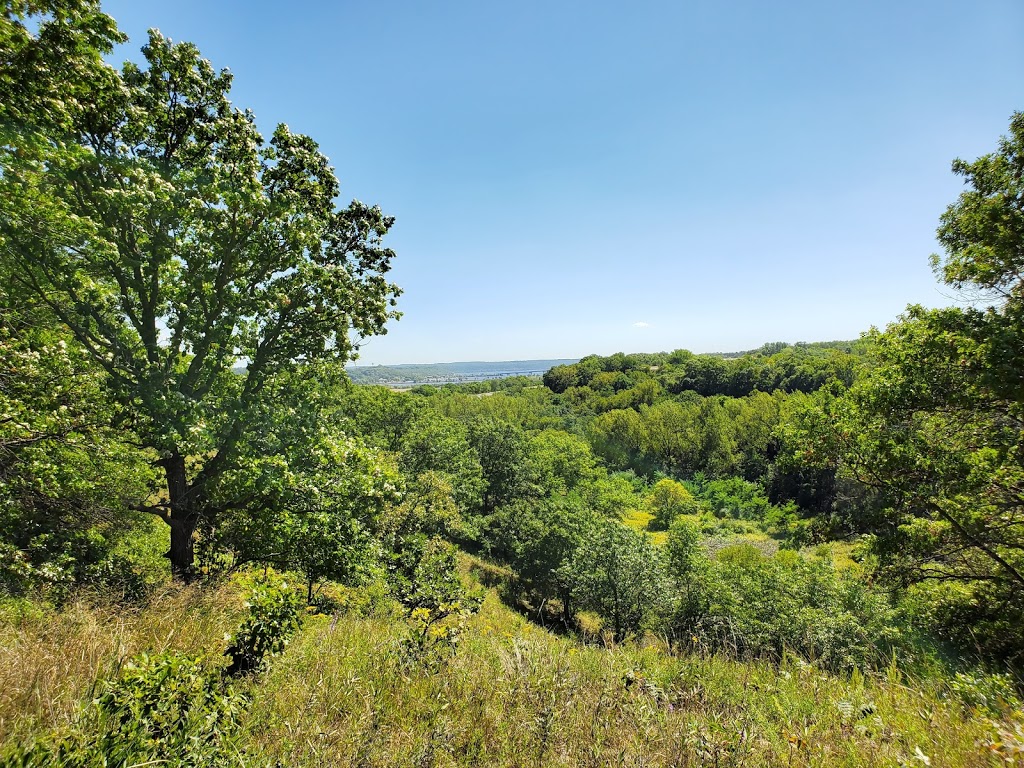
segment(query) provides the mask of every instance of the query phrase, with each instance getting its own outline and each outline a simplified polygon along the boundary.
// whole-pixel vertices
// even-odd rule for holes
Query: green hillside
[[[281,124],[264,137],[254,114],[230,101],[231,72],[215,69],[196,47],[151,30],[136,60],[111,65],[125,38],[95,0],[9,1],[0,17],[0,724],[0,768],[285,768],[291,766],[1024,766],[1024,113],[1016,113],[992,152],[952,166],[964,189],[939,217],[935,276],[971,300],[938,309],[918,306],[853,342],[776,343],[733,355],[695,354],[683,348],[550,360],[345,369],[365,343],[400,318],[389,214],[356,198],[343,205],[333,165],[314,139]],[[643,290],[715,296],[727,287],[675,282],[639,270],[647,231],[659,222],[625,217]],[[629,289],[623,258],[611,277],[581,260],[587,279],[551,287],[559,299],[601,277]],[[578,322],[550,297],[527,329]],[[653,330],[658,324],[617,319],[621,332]],[[593,326],[594,348],[608,348],[610,336]],[[371,79],[377,61],[349,73]]]
[[[553,635],[506,608],[491,589],[480,610],[465,626],[456,652],[435,665],[412,664],[402,649],[410,629],[389,606],[365,594],[349,593],[350,607],[335,615],[309,614],[288,647],[264,672],[237,685],[240,705],[233,722],[194,753],[228,755],[223,764],[316,766],[475,765],[608,765],[835,766],[888,765],[985,766],[1014,763],[1020,756],[1020,733],[998,719],[1013,703],[983,700],[986,691],[966,677],[948,684],[886,668],[874,674],[829,674],[793,656],[771,665],[741,661],[697,648],[682,657],[653,635],[619,645]],[[69,745],[96,739],[87,711],[98,680],[114,680],[132,654],[175,651],[207,657],[216,668],[226,634],[244,615],[240,588],[230,583],[215,590],[166,591],[155,606],[131,614],[76,603],[58,614],[31,612],[1,629],[5,663],[0,669],[0,740],[38,738],[37,759],[52,738],[63,737],[67,756],[76,754]]]

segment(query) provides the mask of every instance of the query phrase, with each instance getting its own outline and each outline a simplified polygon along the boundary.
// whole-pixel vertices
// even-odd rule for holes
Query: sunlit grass
[[[98,679],[111,676],[126,659],[141,652],[151,653],[174,649],[196,654],[220,654],[225,633],[235,628],[241,614],[242,594],[233,584],[214,589],[168,587],[154,597],[147,608],[136,610],[75,602],[58,611],[41,608],[26,601],[0,602],[0,743],[51,728],[60,728],[72,719]]]
[[[980,766],[993,764],[988,744],[998,739],[994,723],[942,696],[939,682],[910,681],[896,669],[868,675],[831,676],[795,658],[778,665],[741,662],[699,652],[677,657],[656,637],[616,647],[581,644],[571,638],[552,636],[501,605],[492,593],[451,661],[438,672],[407,667],[398,651],[399,624],[354,616],[312,620],[258,689],[249,722],[250,745],[264,757],[295,765],[366,766],[415,765],[571,766],[582,765],[818,765],[822,766],[915,765]]]
[[[743,662],[707,652],[697,643],[689,654],[674,654],[663,640],[650,636],[617,646],[595,634],[593,643],[549,633],[504,606],[491,589],[479,613],[472,618],[454,655],[438,668],[424,668],[406,658],[400,649],[406,623],[373,600],[355,601],[349,614],[310,616],[283,656],[249,687],[253,697],[238,746],[246,764],[304,766],[603,766],[614,765],[683,766],[1003,766],[1017,724],[996,722],[994,715],[968,709],[947,694],[940,678],[910,679],[896,668],[835,676],[793,657],[780,664]],[[139,652],[174,648],[213,656],[222,653],[224,633],[235,627],[242,612],[238,587],[172,590],[143,612],[131,613],[77,603],[58,613],[9,604],[0,624],[0,739],[22,739],[66,724],[89,694],[94,680],[109,675],[125,658]]]
[[[650,539],[655,545],[662,546],[667,542],[667,531],[653,531],[649,530],[649,525],[654,516],[648,511],[637,509],[630,509],[625,512],[622,518],[624,524],[636,531],[648,535]]]

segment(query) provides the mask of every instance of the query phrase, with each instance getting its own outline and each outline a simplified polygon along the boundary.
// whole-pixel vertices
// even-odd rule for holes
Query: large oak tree
[[[378,209],[356,201],[341,209],[335,202],[340,188],[333,169],[312,139],[279,125],[265,142],[251,113],[234,107],[228,97],[232,76],[211,66],[190,43],[174,43],[152,30],[142,51],[144,62],[113,69],[101,59],[124,37],[90,0],[52,0],[48,3],[7,2],[0,23],[0,258],[12,290],[34,298],[60,321],[101,369],[107,390],[143,446],[154,451],[167,482],[164,493],[146,508],[171,526],[171,565],[181,574],[193,567],[193,535],[198,525],[251,500],[226,498],[211,491],[225,472],[239,470],[251,414],[264,407],[274,378],[309,361],[351,360],[361,338],[384,332],[399,290],[384,278],[394,254],[380,242],[393,222]]]

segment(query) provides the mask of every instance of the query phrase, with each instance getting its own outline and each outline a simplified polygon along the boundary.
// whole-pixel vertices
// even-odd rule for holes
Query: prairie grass
[[[617,647],[588,646],[549,634],[507,610],[491,594],[454,657],[441,670],[410,669],[397,651],[401,627],[395,623],[354,617],[314,618],[256,691],[248,723],[248,746],[264,760],[278,760],[287,765],[362,766],[612,766],[850,766],[879,765],[984,766],[1007,763],[990,746],[999,741],[998,724],[942,696],[939,683],[909,682],[895,667],[878,674],[835,677],[794,658],[779,665],[740,662],[709,654],[672,655],[656,638]]]
[[[372,608],[337,616],[312,615],[269,671],[247,684],[252,697],[237,746],[245,765],[338,766],[927,766],[950,768],[1015,764],[1014,741],[1022,739],[1021,713],[990,714],[966,707],[948,694],[940,677],[911,680],[894,666],[877,672],[834,676],[794,657],[779,664],[742,662],[696,649],[687,655],[671,654],[664,641],[651,637],[616,646],[550,634],[502,605],[491,589],[479,613],[472,618],[454,655],[439,666],[423,667],[405,657],[400,649],[407,625],[393,614]],[[135,614],[78,602],[58,613],[29,609],[0,614],[0,740],[22,739],[69,724],[97,678],[109,676],[129,655],[170,649],[218,656],[241,616],[241,588],[227,585],[217,589],[174,589]]]
[[[96,680],[112,676],[126,659],[143,652],[152,653],[173,649],[196,654],[220,654],[225,633],[234,629],[241,614],[243,594],[235,585],[226,584],[218,588],[168,586],[154,596],[147,607],[134,610],[79,600],[58,611],[40,607],[25,600],[0,602],[0,744],[51,729],[60,729],[72,721],[92,690]]]

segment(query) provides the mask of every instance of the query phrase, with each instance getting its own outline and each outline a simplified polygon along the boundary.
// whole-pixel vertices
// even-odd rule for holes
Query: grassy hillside
[[[353,593],[352,610],[336,615],[310,615],[289,647],[264,674],[244,683],[251,698],[233,745],[245,765],[346,766],[573,766],[577,765],[718,766],[1005,765],[1021,758],[1021,716],[979,697],[966,681],[958,686],[910,678],[894,666],[880,672],[834,676],[793,658],[779,665],[739,661],[700,650],[676,657],[656,637],[618,646],[552,635],[502,605],[492,590],[469,623],[454,655],[437,666],[416,665],[400,648],[408,629],[386,600]],[[126,614],[77,603],[59,613],[5,611],[0,632],[0,740],[9,743],[72,727],[83,703],[96,694],[95,680],[115,675],[129,656],[173,648],[216,658],[242,610],[241,588],[230,584],[215,589],[174,591],[145,610]]]

